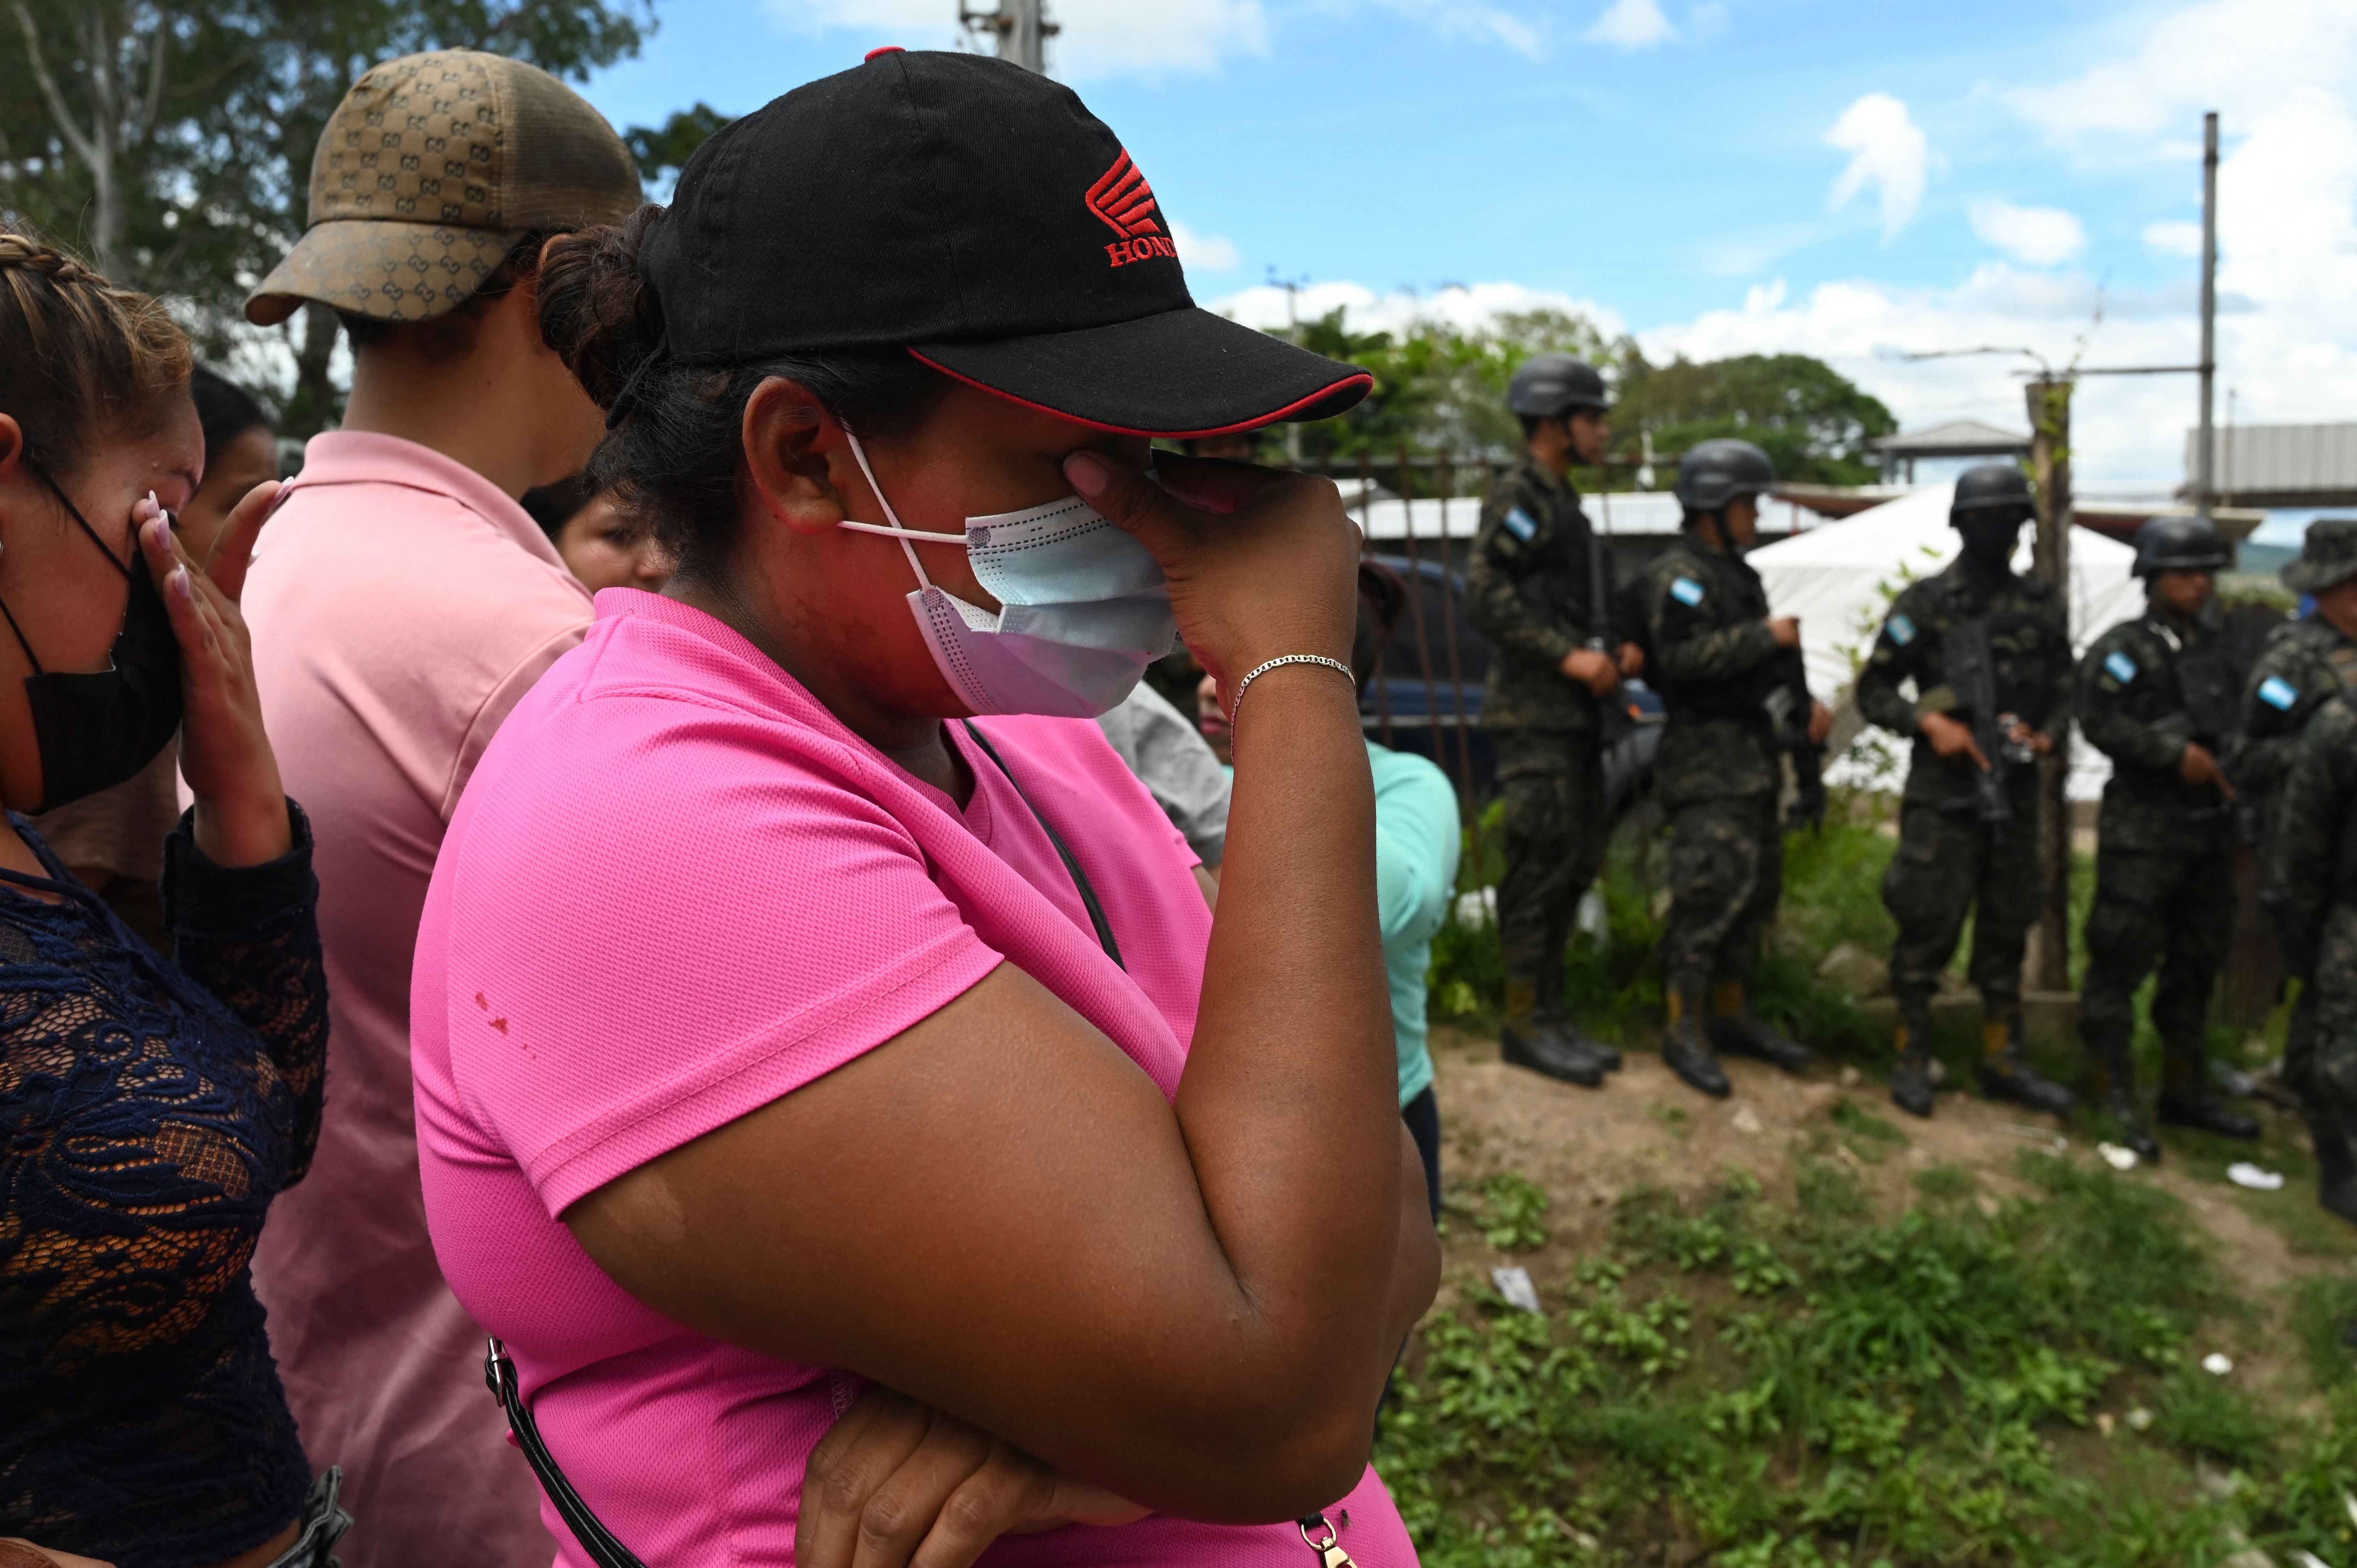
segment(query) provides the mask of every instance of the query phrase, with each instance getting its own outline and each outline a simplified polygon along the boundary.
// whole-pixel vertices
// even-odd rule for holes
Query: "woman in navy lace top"
[[[0,230],[0,795],[9,811],[0,839],[0,1561],[106,1561],[125,1568],[318,1568],[344,1525],[332,1471],[315,1484],[278,1382],[246,1267],[270,1200],[305,1173],[316,1142],[323,1097],[326,1002],[307,829],[283,792],[258,713],[237,592],[274,488],[261,487],[231,515],[209,571],[180,554],[167,516],[200,482],[203,456],[185,341],[152,299],[113,288],[61,253]],[[51,808],[130,778],[178,730],[193,807],[168,838],[163,901],[179,961],[164,961],[48,852],[19,814]]]

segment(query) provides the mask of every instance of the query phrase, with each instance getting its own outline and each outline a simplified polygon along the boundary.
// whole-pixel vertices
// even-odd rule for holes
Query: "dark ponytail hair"
[[[639,269],[639,250],[667,209],[650,203],[619,226],[603,226],[560,237],[547,252],[538,276],[542,335],[608,418],[608,432],[585,475],[593,492],[612,491],[640,516],[687,576],[707,576],[726,556],[737,532],[743,411],[755,390],[770,376],[789,379],[806,387],[831,413],[866,437],[901,435],[921,424],[951,382],[899,348],[844,349],[721,365],[683,365],[664,350],[662,307]]]

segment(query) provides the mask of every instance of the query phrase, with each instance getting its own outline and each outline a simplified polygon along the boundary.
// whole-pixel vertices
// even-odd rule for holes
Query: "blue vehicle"
[[[1483,685],[1494,650],[1463,613],[1461,575],[1436,561],[1378,553],[1370,558],[1397,574],[1409,586],[1409,602],[1361,700],[1361,724],[1371,740],[1433,759],[1476,802],[1485,802],[1498,793],[1494,745],[1481,720]],[[1638,680],[1622,687],[1628,723],[1613,725],[1605,766],[1609,809],[1617,819],[1650,782],[1665,715],[1658,694]],[[1452,628],[1456,660],[1449,660]]]

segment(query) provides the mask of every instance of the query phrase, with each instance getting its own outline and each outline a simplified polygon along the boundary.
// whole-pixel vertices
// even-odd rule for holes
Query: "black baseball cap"
[[[797,88],[717,132],[687,162],[668,213],[644,238],[640,265],[663,308],[663,351],[683,363],[741,364],[771,355],[893,346],[987,392],[1105,429],[1170,437],[1209,435],[1342,413],[1372,387],[1369,374],[1196,307],[1154,190],[1117,138],[1068,88],[1005,60],[959,53],[883,49],[855,69]]]

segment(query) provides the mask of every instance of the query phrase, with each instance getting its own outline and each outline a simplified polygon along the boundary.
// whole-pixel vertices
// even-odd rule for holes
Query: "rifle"
[[[2184,725],[2189,739],[2208,750],[2222,764],[2240,727],[2240,685],[2220,639],[2213,638],[2208,644],[2179,656],[2176,662],[2179,686],[2185,706]],[[2233,818],[2238,842],[2248,844],[2257,843],[2256,803],[2239,791],[2233,800],[2221,800],[2218,810]]]
[[[1777,746],[1792,757],[1796,795],[1786,822],[1788,832],[1805,825],[1813,832],[1821,826],[1828,808],[1822,771],[1826,746],[1810,737],[1809,727],[1814,703],[1807,684],[1804,661],[1799,649],[1779,649],[1769,664],[1775,682],[1763,701]]]
[[[1603,537],[1592,524],[1587,527],[1588,606],[1589,636],[1585,646],[1616,662],[1620,639],[1615,634],[1609,561]],[[1601,737],[1608,746],[1618,743],[1634,725],[1625,700],[1606,700],[1602,704]],[[1598,498],[1609,527],[1609,477],[1604,492]]]
[[[1980,617],[1950,628],[1943,636],[1943,650],[1948,684],[1955,695],[1957,705],[1969,720],[1975,744],[1990,766],[1974,773],[1972,804],[1981,822],[2008,823],[2013,817],[2007,780],[2011,768],[2031,759],[2027,748],[2011,740],[2013,715],[2000,713],[1996,665],[1987,620]]]

